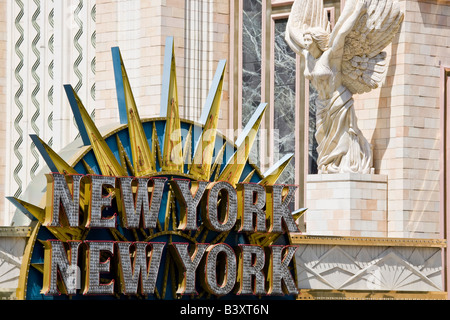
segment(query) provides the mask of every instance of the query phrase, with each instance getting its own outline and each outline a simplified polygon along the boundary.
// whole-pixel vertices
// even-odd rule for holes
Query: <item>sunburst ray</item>
[[[142,176],[149,175],[155,172],[155,165],[145,132],[140,118],[125,67],[118,47],[114,47],[111,49],[113,62],[119,113],[120,123],[128,123],[132,157],[134,170],[136,176]]]
[[[34,217],[41,224],[45,221],[45,209],[14,197],[6,197],[14,206],[26,215],[30,217]],[[58,239],[62,241],[75,240],[81,239],[85,231],[84,227],[67,228],[61,227],[47,227],[48,230]]]
[[[29,203],[20,199],[13,197],[6,197],[6,199],[10,201],[15,207],[28,216],[36,218],[42,224],[45,218],[45,209]]]
[[[208,180],[210,176],[211,164],[214,151],[215,142],[221,99],[226,61],[224,60],[220,60],[218,66],[201,116],[200,121],[204,126],[202,133],[198,141],[195,149],[193,161],[191,165],[189,173],[193,175],[196,178],[202,180]]]
[[[247,161],[252,147],[258,132],[262,118],[265,112],[267,105],[266,103],[261,103],[249,121],[241,134],[236,141],[237,149],[236,151],[230,159],[221,173],[218,179],[222,181],[227,181],[234,186],[238,183]]]
[[[88,137],[101,171],[102,175],[115,176],[126,176],[127,174],[118,161],[95,125],[82,103],[73,89],[69,84],[64,86],[74,115],[79,115],[76,119],[78,127],[85,131]]]
[[[30,137],[34,143],[39,152],[49,168],[53,172],[57,172],[71,174],[77,174],[76,170],[73,168],[64,160],[49,146],[36,135],[32,134],[31,133]]]
[[[292,158],[293,158],[294,154],[290,153],[292,154],[287,154],[284,156],[271,167],[263,174],[263,179],[258,183],[264,186],[268,185],[272,185],[276,183],[278,179],[283,172],[286,167],[289,163]]]
[[[160,112],[160,117],[166,117],[165,133],[164,137],[162,171],[170,171],[183,172],[183,156],[180,119],[179,114],[179,106],[177,89],[176,68],[174,50],[174,44],[173,37],[168,37],[166,40],[164,64],[164,68],[163,73]]]

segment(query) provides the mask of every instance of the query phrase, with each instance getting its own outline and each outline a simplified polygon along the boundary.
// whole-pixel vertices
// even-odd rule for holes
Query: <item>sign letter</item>
[[[245,295],[262,295],[266,294],[265,289],[265,278],[262,270],[263,270],[265,262],[265,255],[264,250],[262,247],[255,245],[239,245],[241,250],[239,264],[239,278],[241,279],[238,294]],[[255,277],[255,287],[253,291],[252,285],[253,281],[252,280],[253,277]]]
[[[178,229],[183,230],[197,230],[197,207],[203,195],[208,184],[208,182],[204,181],[197,181],[197,189],[192,194],[192,189],[195,189],[189,187],[190,181],[188,180],[175,179],[171,182],[176,197],[180,203],[180,219],[181,221]]]
[[[278,233],[283,233],[282,224],[283,219],[285,223],[289,232],[299,232],[298,226],[297,226],[289,208],[289,203],[294,199],[294,195],[297,188],[296,186],[280,185],[275,185],[271,186],[266,186],[267,191],[267,212],[271,220],[271,227],[269,232]],[[288,188],[288,192],[284,199],[282,193],[284,188]]]
[[[110,192],[107,196],[103,196],[103,185],[109,185],[112,190],[115,186],[115,177],[111,176],[104,176],[88,175],[90,182],[90,195],[89,216],[87,226],[97,228],[115,228],[116,224],[115,218],[115,214],[109,218],[102,218],[102,211],[103,207],[110,207],[112,202],[112,195]]]
[[[180,276],[183,280],[181,282],[177,291],[178,294],[197,294],[196,287],[195,289],[196,275],[195,277],[196,270],[209,244],[196,244],[195,250],[191,256],[188,251],[189,243],[173,243],[171,248],[176,252],[173,255],[175,258],[179,267],[183,272],[180,271]]]
[[[110,271],[110,257],[104,262],[100,262],[100,251],[106,251],[112,253],[114,249],[114,242],[109,241],[105,242],[97,241],[86,241],[85,243],[87,246],[87,255],[86,286],[84,290],[84,294],[114,294],[114,280],[112,280],[106,284],[100,284],[100,273]]]
[[[69,187],[64,174],[56,173],[47,174],[47,203],[52,204],[46,207],[46,219],[44,223],[45,226],[49,226],[56,227],[60,226],[60,209],[65,212],[70,227],[79,227],[80,188],[80,182],[83,176],[81,175],[66,175],[72,188],[72,193],[70,192]]]
[[[288,268],[289,264],[291,261],[298,247],[296,246],[270,246],[271,250],[271,255],[270,262],[272,265],[272,267],[268,269],[271,270],[270,281],[270,288],[268,294],[277,295],[283,295],[282,282],[283,281],[285,285],[288,294],[295,295],[293,294],[298,294],[298,290],[294,280]],[[283,258],[282,254],[284,248],[286,251]]]
[[[222,232],[227,232],[233,228],[237,219],[237,196],[236,191],[229,182],[221,181],[210,185],[206,201],[206,206],[205,210],[202,210],[202,217],[207,227],[213,231]],[[226,191],[227,195],[226,198],[222,191]],[[220,198],[220,206],[218,204]],[[219,221],[223,219],[223,222]]]
[[[62,278],[63,290],[65,294],[71,295],[76,294],[77,284],[79,277],[77,264],[78,260],[78,249],[81,242],[79,241],[69,241],[68,243],[70,247],[69,252],[69,256],[66,252],[63,242],[56,240],[47,240],[44,245],[45,250],[43,286],[41,293],[48,295],[58,295],[60,294],[57,288],[57,281],[58,269]]]

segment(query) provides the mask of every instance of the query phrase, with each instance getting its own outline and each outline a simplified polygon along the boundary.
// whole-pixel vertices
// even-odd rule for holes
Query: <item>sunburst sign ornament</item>
[[[166,43],[161,100],[161,114],[159,118],[141,119],[132,92],[119,49],[112,48],[120,124],[102,135],[71,86],[64,86],[80,133],[79,146],[70,161],[65,160],[37,136],[31,138],[47,164],[46,182],[40,204],[33,204],[14,197],[8,198],[20,211],[33,218],[34,229],[25,249],[17,294],[18,299],[119,299],[128,298],[165,299],[201,299],[225,297],[242,298],[293,298],[297,293],[294,254],[297,248],[291,245],[289,233],[298,231],[296,220],[305,210],[290,211],[289,206],[294,196],[296,186],[275,184],[292,155],[287,155],[264,174],[247,160],[266,107],[262,103],[234,144],[228,141],[217,130],[225,61],[219,62],[199,123],[180,119],[179,115],[173,37],[168,37]]]

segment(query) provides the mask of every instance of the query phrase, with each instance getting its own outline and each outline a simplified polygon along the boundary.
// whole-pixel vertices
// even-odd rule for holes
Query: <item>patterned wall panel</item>
[[[8,7],[9,27],[8,40],[12,49],[8,57],[8,64],[10,68],[10,75],[7,82],[9,96],[7,101],[8,131],[6,150],[12,150],[7,154],[6,183],[6,195],[18,197],[25,196],[26,187],[42,168],[44,163],[28,135],[33,134],[37,135],[57,151],[75,139],[77,132],[63,88],[63,84],[72,84],[89,111],[94,117],[95,87],[95,0],[72,0],[68,1],[38,0],[29,1],[15,0],[10,2]],[[15,209],[6,201],[4,222],[8,225]]]
[[[213,37],[214,33],[213,16],[214,0],[192,0],[185,2],[185,50],[184,70],[185,74],[184,93],[184,103],[185,107],[181,109],[182,115],[185,119],[198,120],[209,90],[209,85],[216,67],[213,63]]]
[[[28,227],[14,228],[4,227],[0,227],[0,299],[9,299],[14,298],[20,272],[23,252],[30,231]]]
[[[326,245],[312,244],[310,245],[301,245],[296,253],[298,281],[299,288],[304,289],[331,290],[359,290],[390,291],[442,291],[442,248],[424,247],[368,246]]]

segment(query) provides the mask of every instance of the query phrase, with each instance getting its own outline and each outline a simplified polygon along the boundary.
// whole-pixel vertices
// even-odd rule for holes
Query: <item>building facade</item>
[[[372,177],[317,175],[315,143],[315,90],[303,76],[304,60],[290,49],[283,37],[293,1],[286,0],[166,0],[152,1],[130,0],[38,0],[30,1],[0,1],[0,113],[0,225],[7,227],[28,227],[31,221],[18,211],[5,197],[26,198],[28,185],[45,164],[30,139],[29,134],[36,134],[57,152],[75,139],[78,132],[63,88],[63,84],[71,84],[99,127],[118,121],[117,104],[111,48],[119,45],[142,118],[159,116],[165,38],[174,36],[180,117],[198,122],[216,68],[220,60],[227,59],[218,129],[233,142],[260,103],[267,102],[268,106],[251,159],[263,171],[288,154],[294,155],[282,177],[284,183],[299,185],[294,206],[309,208],[299,224],[305,236],[342,236],[361,237],[360,245],[365,246],[364,237],[414,239],[412,253],[421,238],[434,249],[421,255],[425,262],[446,249],[443,241],[436,245],[434,241],[447,239],[447,161],[448,77],[450,73],[450,4],[443,0],[398,0],[405,18],[398,34],[387,48],[389,66],[384,84],[371,92],[354,97],[359,126],[373,147],[374,168]],[[426,274],[427,292],[446,291],[443,262],[432,277]],[[338,21],[345,0],[323,0],[332,27]],[[359,285],[331,285],[302,284],[308,289],[327,290],[354,290]],[[379,257],[376,249],[370,249],[373,262]],[[312,259],[306,248],[302,260]],[[360,265],[357,256],[352,256],[354,265]],[[346,244],[326,243],[332,248]],[[399,242],[392,242],[387,248],[397,247]],[[18,256],[20,251],[15,248],[11,256]],[[315,239],[311,246],[322,243]]]

